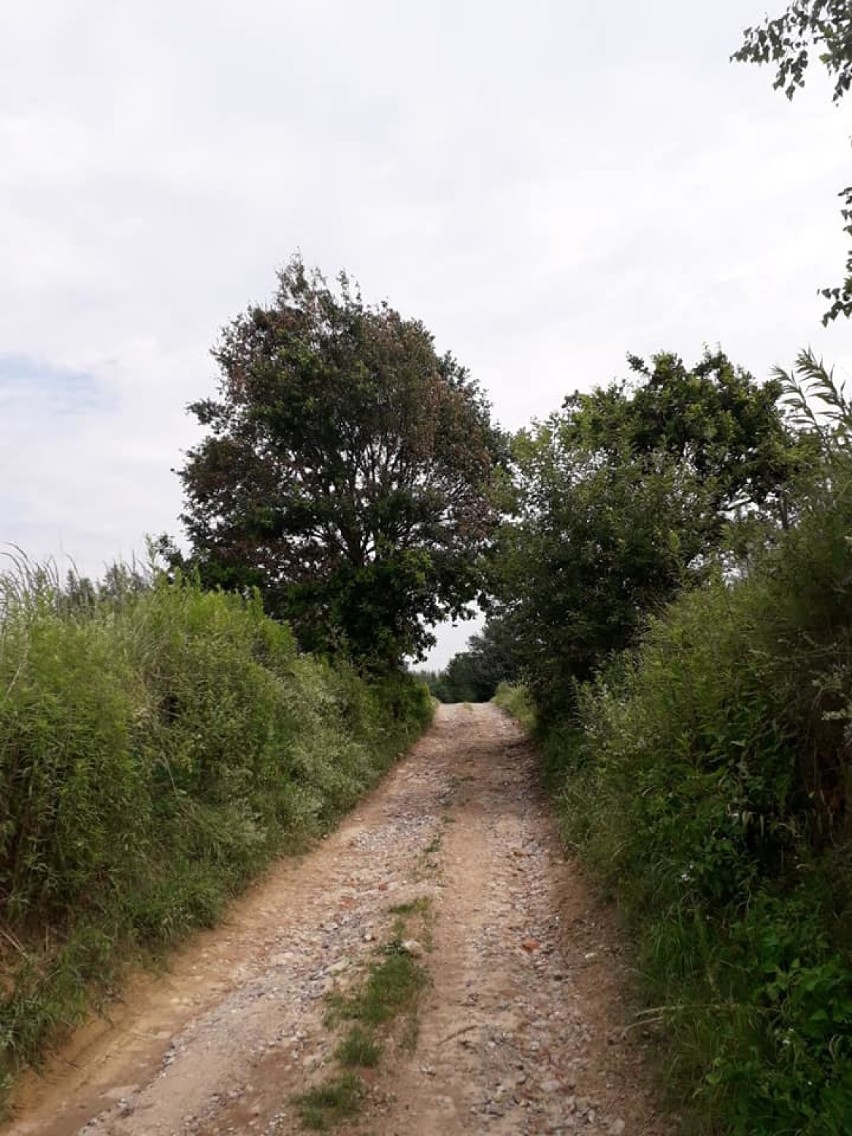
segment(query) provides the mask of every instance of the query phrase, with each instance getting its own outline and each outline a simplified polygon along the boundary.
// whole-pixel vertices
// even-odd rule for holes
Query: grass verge
[[[519,684],[514,685],[506,682],[500,682],[492,701],[501,709],[516,719],[526,732],[531,734],[535,731],[536,723],[536,715],[534,703],[526,688]]]
[[[258,599],[203,591],[189,580],[145,580],[117,569],[100,591],[76,579],[61,585],[48,571],[24,569],[16,576],[0,575],[0,1105],[17,1069],[34,1062],[115,989],[127,964],[155,958],[195,928],[213,924],[229,899],[277,855],[299,848],[332,826],[425,726],[432,713],[427,691],[402,674],[368,682],[352,668],[299,654],[289,628],[266,617]]]

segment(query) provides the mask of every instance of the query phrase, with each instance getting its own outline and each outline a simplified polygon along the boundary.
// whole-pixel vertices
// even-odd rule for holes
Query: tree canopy
[[[445,617],[464,618],[484,586],[481,558],[498,520],[494,499],[495,473],[502,443],[477,384],[450,354],[437,355],[432,336],[420,321],[404,318],[387,304],[369,307],[343,273],[335,292],[318,271],[308,272],[298,257],[280,272],[277,292],[271,305],[251,307],[226,328],[213,353],[220,370],[218,397],[197,402],[189,408],[208,433],[179,472],[185,492],[184,522],[192,545],[192,557],[206,583],[232,588],[259,587],[270,613],[290,621],[305,649],[327,651],[336,647],[379,666],[397,665],[405,655],[418,655],[434,641],[427,627]]]
[[[657,354],[649,366],[631,356],[633,380],[568,396],[561,412],[516,437],[514,453],[518,478],[519,508],[517,520],[504,534],[501,594],[505,617],[517,635],[517,657],[542,712],[564,703],[571,681],[586,681],[609,655],[630,645],[650,612],[668,602],[723,546],[727,528],[739,514],[774,510],[795,461],[795,450],[777,404],[781,383],[758,384],[720,352],[709,353],[689,370],[675,354]]]
[[[632,378],[588,393],[576,393],[565,398],[559,427],[564,440],[573,446],[613,459],[624,451],[641,465],[656,466],[662,456],[682,466],[701,485],[711,511],[705,522],[717,529],[730,511],[747,504],[765,506],[789,474],[790,439],[776,405],[783,388],[779,380],[758,385],[749,373],[735,366],[723,352],[706,350],[702,359],[690,370],[676,354],[664,352],[654,356],[649,365],[634,355],[627,356]]]
[[[833,84],[833,102],[839,102],[852,86],[852,6],[848,0],[795,0],[780,16],[771,19],[767,16],[762,24],[745,29],[742,47],[731,57],[738,61],[775,66],[774,88],[784,91],[789,99],[805,86],[806,74],[813,52],[824,66]],[[831,303],[822,319],[825,325],[839,316],[852,316],[852,250],[847,255],[844,282],[839,286],[821,289],[820,294]],[[852,185],[839,192],[843,202],[841,210],[846,235],[852,239]]]

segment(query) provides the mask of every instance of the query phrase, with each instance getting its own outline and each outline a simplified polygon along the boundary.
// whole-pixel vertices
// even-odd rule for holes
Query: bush
[[[213,922],[228,897],[273,857],[323,830],[366,789],[430,719],[431,705],[426,688],[399,674],[368,684],[351,668],[298,654],[290,630],[264,616],[259,600],[203,591],[186,580],[96,595],[62,588],[38,571],[26,579],[5,577],[0,590],[0,898],[4,915],[0,971],[0,1080],[86,1011],[91,980],[106,984],[123,957],[164,947],[191,928]]]
[[[669,1083],[695,1104],[695,1130],[758,1136],[782,1133],[841,1136],[852,1113],[852,932],[849,751],[852,698],[852,578],[848,534],[852,527],[852,493],[846,481],[830,476],[805,501],[798,526],[753,565],[747,578],[732,584],[721,579],[682,597],[652,625],[635,657],[622,656],[580,692],[578,718],[557,748],[562,761],[561,815],[566,838],[618,899],[636,936],[648,1021],[661,1025]]]
[[[797,438],[787,427],[778,399],[782,383],[759,384],[720,353],[707,353],[689,370],[675,354],[661,352],[648,366],[631,356],[632,381],[567,396],[560,412],[516,435],[513,452],[517,499],[498,546],[501,554],[495,577],[504,625],[514,635],[511,656],[516,669],[500,678],[522,678],[535,698],[539,721],[546,727],[562,719],[578,684],[590,680],[613,654],[636,647],[649,616],[659,612],[685,588],[702,584],[710,563],[727,553],[761,517],[769,524],[785,510],[791,477],[802,465]]]
[[[532,733],[536,730],[536,722],[535,705],[526,688],[520,684],[515,685],[502,681],[498,686],[493,700],[496,705],[516,719],[527,732]]]

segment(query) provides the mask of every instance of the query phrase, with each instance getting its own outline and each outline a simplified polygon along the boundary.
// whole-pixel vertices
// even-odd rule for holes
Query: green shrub
[[[208,592],[181,578],[110,594],[60,588],[44,572],[0,580],[0,904],[4,913],[0,954],[0,1081],[23,1062],[35,1059],[45,1043],[87,1011],[93,981],[108,985],[123,959],[139,952],[161,949],[194,927],[213,923],[229,896],[273,857],[323,830],[366,789],[431,718],[427,688],[400,674],[368,683],[350,666],[298,655],[290,629],[265,617],[258,599]]]
[[[502,681],[498,686],[492,702],[516,719],[527,732],[532,733],[536,727],[535,705],[526,688],[520,684],[510,684]]]
[[[841,1136],[852,1114],[852,911],[850,900],[849,748],[852,694],[852,562],[847,539],[852,527],[852,491],[836,478],[807,497],[797,527],[753,564],[747,576],[734,584],[719,579],[682,597],[652,625],[635,657],[622,656],[579,693],[578,720],[545,743],[562,760],[560,810],[565,836],[620,903],[635,934],[648,1022],[660,1024],[669,1084],[694,1105],[694,1130],[752,1136]]]

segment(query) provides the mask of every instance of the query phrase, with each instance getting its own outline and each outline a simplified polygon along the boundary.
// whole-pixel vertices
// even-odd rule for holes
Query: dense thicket
[[[195,925],[211,923],[229,895],[277,853],[322,830],[363,791],[428,720],[431,710],[426,688],[399,674],[367,684],[352,667],[299,655],[289,628],[264,616],[260,599],[206,591],[186,580],[148,582],[118,573],[101,589],[78,580],[60,589],[43,573],[0,579],[0,1071],[0,1084],[16,1065],[37,1055],[45,1041],[84,1012],[94,984],[107,984],[120,959],[167,944]]]
[[[209,433],[190,453],[180,474],[185,493],[184,520],[192,546],[192,560],[205,582],[230,588],[259,587],[269,614],[290,621],[304,649],[347,653],[379,669],[399,667],[404,656],[419,656],[434,640],[427,627],[445,617],[464,618],[483,588],[482,554],[497,523],[495,467],[503,445],[476,382],[450,355],[437,356],[432,337],[420,321],[405,319],[387,305],[368,307],[343,275],[335,293],[318,272],[308,273],[298,258],[282,271],[273,304],[251,308],[226,329],[214,354],[220,368],[219,397],[196,402],[190,409]]]
[[[588,680],[608,656],[631,645],[648,615],[668,603],[684,585],[700,580],[712,558],[731,543],[732,523],[751,524],[762,515],[787,524],[789,508],[784,490],[801,457],[777,404],[780,386],[776,381],[761,385],[719,352],[709,353],[692,369],[670,352],[655,356],[650,367],[632,358],[633,380],[566,398],[562,411],[517,436],[514,451],[518,498],[516,519],[506,526],[499,546],[502,558],[497,583],[505,623],[513,629],[516,656],[543,716],[562,717],[570,684]]]
[[[839,1136],[848,1132],[852,1103],[852,656],[852,412],[814,359],[799,360],[799,394],[788,384],[812,460],[808,473],[789,486],[788,526],[769,523],[745,560],[721,556],[708,563],[703,578],[649,619],[637,649],[608,655],[583,683],[565,667],[560,709],[555,669],[539,729],[567,840],[618,899],[636,937],[644,1010],[639,1019],[658,1033],[668,1084],[680,1108],[687,1108],[686,1130],[742,1136]],[[521,692],[503,689],[500,698],[516,712],[530,714]],[[826,414],[817,415],[802,396],[808,386],[824,400]],[[560,626],[551,636],[559,650]],[[608,582],[616,602],[618,582]]]

